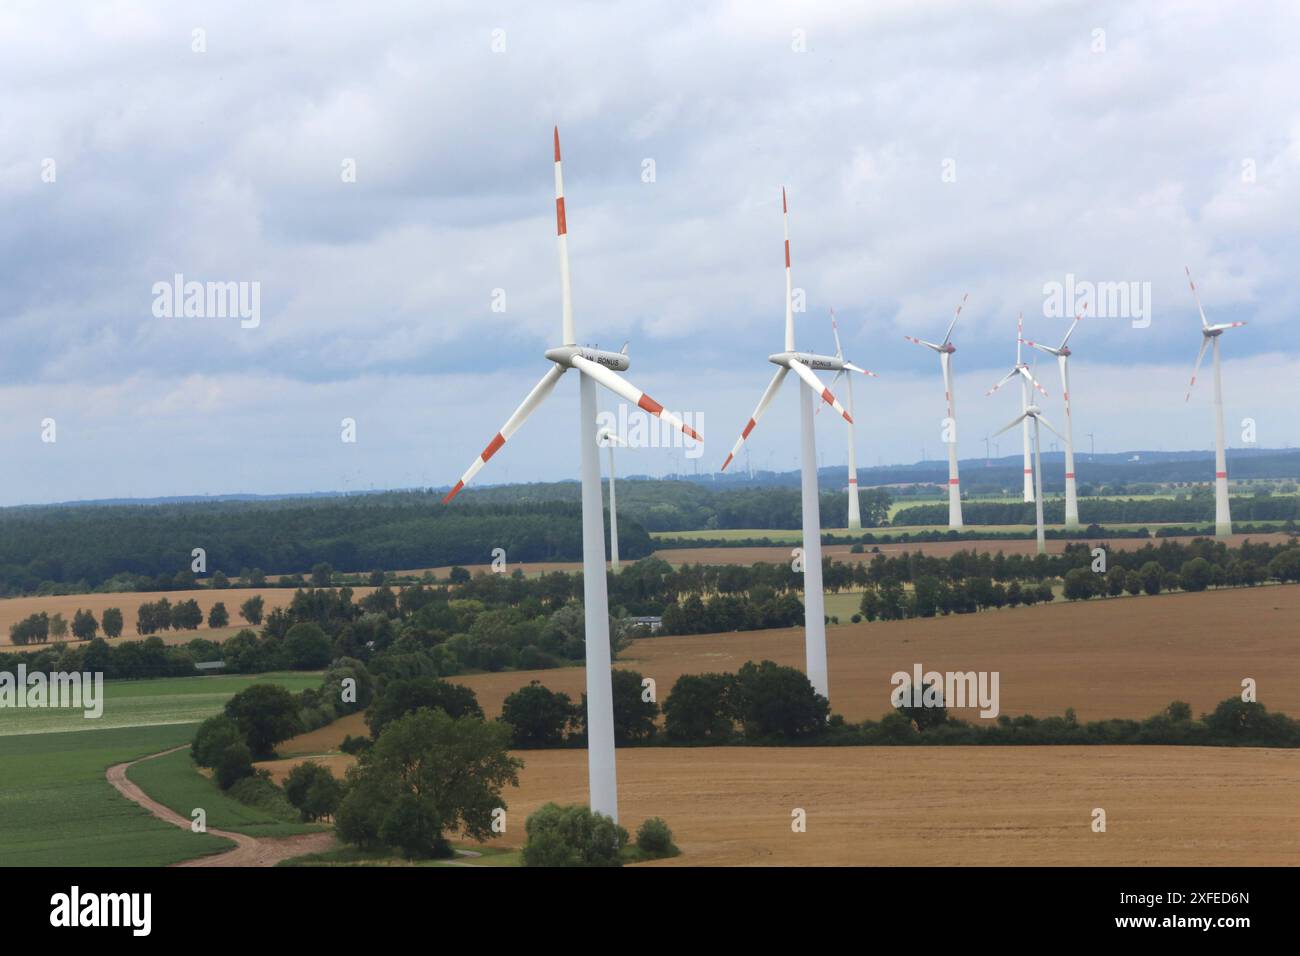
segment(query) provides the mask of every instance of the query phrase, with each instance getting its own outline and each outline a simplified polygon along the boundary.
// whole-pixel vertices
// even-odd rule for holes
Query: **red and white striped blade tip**
[[[442,500],[442,504],[447,505],[464,487],[464,481],[458,481],[457,483]]]
[[[554,161],[558,163],[561,161],[560,141],[558,133],[558,125],[554,129]]]
[[[729,464],[730,464],[734,457],[733,455],[729,454],[727,458],[721,467],[720,471],[725,471]]]

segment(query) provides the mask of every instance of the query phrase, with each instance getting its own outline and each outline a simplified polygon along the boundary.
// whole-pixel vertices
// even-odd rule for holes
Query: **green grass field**
[[[0,710],[0,738],[13,735],[36,734],[194,723],[219,712],[226,701],[236,693],[256,683],[270,682],[282,685],[294,692],[320,685],[321,675],[318,671],[249,675],[232,675],[104,682],[105,697],[102,716],[97,719],[85,719],[81,710],[57,709],[23,709],[7,708]]]
[[[458,856],[455,860],[435,860],[413,861],[406,860],[390,851],[382,850],[365,850],[354,847],[344,846],[320,853],[306,855],[283,861],[277,866],[298,867],[337,867],[364,866],[407,867],[411,866],[432,867],[474,866],[497,867],[512,867],[520,865],[520,850],[474,844],[453,843],[454,848],[467,850],[481,854],[477,857]]]
[[[198,772],[187,749],[138,764],[128,771],[128,778],[139,786],[151,797],[185,817],[192,817],[193,809],[202,808],[206,813],[206,823],[209,828],[223,829],[258,837],[287,836],[328,829],[322,825],[301,823],[296,812],[286,808],[266,808],[245,805],[225,795],[210,778]]]
[[[162,822],[116,792],[104,777],[108,766],[187,743],[194,731],[194,724],[172,724],[163,726],[122,728],[91,731],[12,735],[0,739],[0,866],[160,866],[228,849],[232,842],[206,834],[195,834]]]

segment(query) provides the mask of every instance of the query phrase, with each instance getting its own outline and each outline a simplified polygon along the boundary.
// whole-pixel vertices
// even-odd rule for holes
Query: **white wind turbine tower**
[[[859,492],[856,466],[855,429],[852,417],[854,413],[853,393],[850,374],[846,379],[846,404],[849,422],[847,427],[848,447],[847,469],[848,475],[848,529],[861,529]],[[873,377],[878,377],[875,373],[845,361],[834,311],[830,309],[831,319],[836,348],[836,357],[843,362],[843,367],[836,374],[831,383],[832,388],[845,372],[856,372]],[[817,407],[819,413],[822,405]]]
[[[1246,325],[1245,321],[1212,325],[1208,323],[1189,269],[1185,266],[1190,286],[1195,299],[1202,323],[1202,341],[1197,357],[1185,401],[1189,400],[1199,368],[1207,348],[1212,342],[1214,387],[1216,472],[1215,476],[1216,536],[1223,537],[1232,533],[1228,490],[1222,400],[1219,338],[1224,331]]]
[[[788,372],[793,370],[807,388],[800,388],[801,414],[801,485],[806,653],[806,674],[816,693],[829,698],[820,532],[820,520],[814,421],[814,396],[818,396],[852,424],[852,417],[814,373],[814,369],[840,371],[848,366],[841,358],[796,351],[794,339],[788,208],[784,188],[782,198],[785,235],[785,257],[786,279],[784,351],[770,355],[768,360],[779,367],[722,467],[725,471],[775,396]]]
[[[948,485],[949,499],[949,528],[963,527],[956,441],[955,406],[951,372],[951,354],[956,350],[949,340],[969,293],[962,297],[942,343],[937,345],[911,336],[904,336],[907,340],[931,349],[939,354],[944,381],[947,411],[946,430],[950,430],[945,441],[948,447],[949,473]]]
[[[1033,421],[1033,477],[1035,486],[1037,554],[1045,553],[1045,539],[1041,474],[1040,445],[1040,424],[1061,438],[1060,433],[1043,417],[1038,406],[1030,404],[1018,417],[994,434],[999,436],[1019,423]]]
[[[554,364],[443,500],[448,504],[548,396],[568,369],[577,369],[579,376],[580,409],[579,413],[583,535],[583,565],[590,809],[618,819],[612,705],[611,670],[602,495],[596,436],[597,384],[665,421],[697,441],[703,440],[695,431],[616,373],[630,366],[625,352],[611,352],[577,346],[573,322],[566,220],[558,128],[554,135],[554,163],[557,229],[562,299],[562,346],[547,350],[544,356]]]
[[[617,572],[620,567],[616,505],[615,472],[614,446],[628,447],[627,442],[609,428],[601,428],[596,436],[597,444],[608,448],[608,471],[610,530],[610,570]]]
[[[1035,380],[1029,367],[1022,359],[1022,348],[1023,316],[1021,312],[1017,325],[1017,353],[1016,364],[1013,369],[989,390],[986,395],[991,395],[1012,378],[1020,376],[1022,415],[1031,405],[1030,386],[1036,388],[1044,397],[1048,397],[1046,390]],[[1023,460],[1023,502],[1035,501],[1036,495],[1032,472],[1029,427],[1029,420],[1025,417],[1022,428]]]
[[[1068,360],[1072,352],[1067,343],[1075,328],[1082,319],[1088,303],[1084,303],[1064,337],[1059,347],[1054,348],[1025,339],[1025,344],[1057,358],[1063,392],[1063,400],[1065,419],[1065,519],[1064,526],[1068,529],[1077,529],[1079,525],[1077,490],[1073,441],[1071,405],[1068,366]]]

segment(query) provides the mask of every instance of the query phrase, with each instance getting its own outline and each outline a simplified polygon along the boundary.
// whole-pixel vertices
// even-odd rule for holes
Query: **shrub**
[[[237,741],[228,745],[220,754],[213,769],[218,786],[223,790],[228,790],[240,780],[253,775],[252,754],[249,747],[243,741]]]
[[[628,842],[628,832],[609,817],[579,805],[560,806],[549,802],[529,816],[525,824],[527,837],[522,853],[523,866],[589,867],[622,866],[622,849]]]
[[[195,733],[191,748],[191,758],[200,767],[215,768],[225,750],[234,743],[244,742],[235,721],[224,714],[218,714],[202,722]]]
[[[674,856],[680,852],[673,842],[671,829],[661,818],[655,817],[646,820],[637,831],[636,840],[636,847],[652,858],[658,858]]]

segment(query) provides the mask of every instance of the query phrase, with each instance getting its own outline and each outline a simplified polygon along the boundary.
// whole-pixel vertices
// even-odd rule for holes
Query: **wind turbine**
[[[1023,362],[1022,351],[1023,313],[1018,317],[1017,332],[1017,357],[1014,368],[985,394],[991,395],[1012,378],[1021,377],[1021,396],[1022,414],[1031,406],[1030,385],[1035,388],[1046,398],[1048,393],[1034,378],[1027,364]],[[1035,488],[1032,474],[1029,429],[1028,419],[1024,419],[1022,431],[1023,447],[1023,501],[1028,502],[1035,500]]]
[[[617,819],[617,793],[616,780],[602,494],[596,437],[597,384],[665,421],[696,441],[702,440],[694,430],[616,373],[630,367],[626,352],[611,352],[577,346],[573,319],[560,146],[558,127],[554,134],[554,164],[557,230],[562,300],[562,345],[543,353],[553,364],[443,500],[447,505],[549,395],[568,368],[577,369],[579,376],[580,411],[579,415],[583,537],[583,563],[589,780],[590,809]]]
[[[1065,421],[1065,490],[1066,494],[1065,511],[1065,528],[1070,529],[1077,529],[1079,525],[1077,492],[1075,468],[1068,368],[1068,360],[1072,352],[1068,346],[1068,341],[1075,328],[1082,319],[1087,306],[1085,302],[1068,330],[1059,347],[1054,348],[1029,340],[1024,340],[1026,344],[1046,354],[1056,356],[1062,384]]]
[[[956,442],[955,406],[951,376],[951,354],[956,350],[949,340],[969,293],[963,297],[956,310],[942,343],[938,345],[910,336],[904,336],[907,340],[930,349],[939,353],[944,382],[947,408],[946,430],[951,430],[944,438],[948,448],[949,472],[948,486],[949,496],[949,528],[963,527]]]
[[[1207,348],[1212,343],[1213,359],[1216,457],[1215,490],[1216,512],[1216,536],[1223,537],[1231,535],[1232,531],[1228,491],[1223,419],[1219,338],[1224,331],[1248,324],[1242,321],[1212,325],[1208,323],[1189,269],[1185,266],[1190,286],[1201,318],[1203,339],[1197,356],[1185,401],[1189,400],[1199,368]]]
[[[610,570],[616,572],[620,569],[619,556],[616,505],[614,446],[628,447],[628,443],[608,427],[600,429],[596,438],[597,444],[607,448],[608,452],[610,535]]]
[[[786,285],[784,351],[770,355],[768,360],[779,367],[722,467],[723,471],[730,464],[775,396],[788,372],[793,370],[807,387],[799,389],[801,404],[801,487],[807,677],[818,694],[829,697],[820,533],[820,519],[813,404],[815,395],[831,406],[851,425],[852,417],[814,373],[813,369],[839,371],[848,367],[841,357],[795,351],[787,194],[782,189],[782,203],[784,220]]]
[[[853,393],[850,374],[846,379],[846,398],[849,420],[848,429],[848,457],[847,461],[848,481],[848,529],[861,529],[854,429],[852,417],[854,413]],[[845,362],[834,311],[832,308],[830,314],[836,349],[836,357],[843,362],[843,367],[836,374],[831,383],[832,388],[845,372],[856,372],[872,377],[878,377],[875,373],[857,366],[849,362]],[[820,412],[822,406],[818,405],[816,410]]]
[[[1033,477],[1035,486],[1037,554],[1045,554],[1045,540],[1040,457],[1040,424],[1060,437],[1060,433],[1043,417],[1038,406],[1030,404],[1018,417],[994,434],[998,435],[1023,422],[1027,424],[1032,418],[1033,424]]]

